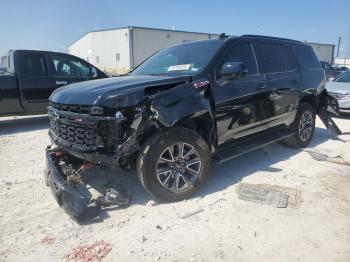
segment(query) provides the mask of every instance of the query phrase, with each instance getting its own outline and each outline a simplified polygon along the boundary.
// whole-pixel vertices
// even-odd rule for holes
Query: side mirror
[[[98,75],[97,71],[95,67],[90,67],[89,70],[89,78],[92,79],[96,78]]]
[[[220,71],[220,75],[223,77],[232,78],[239,78],[245,75],[248,71],[244,63],[242,62],[226,62],[222,67]]]

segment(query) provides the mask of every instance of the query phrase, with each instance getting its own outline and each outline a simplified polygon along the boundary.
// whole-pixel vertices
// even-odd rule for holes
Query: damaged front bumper
[[[332,116],[339,116],[340,113],[338,101],[325,90],[320,94],[320,103],[317,112],[318,115],[328,130],[329,130],[336,135],[341,135],[342,133],[341,131],[334,121],[333,122]]]
[[[88,190],[84,183],[80,182],[72,184],[68,183],[67,179],[65,179],[58,165],[59,158],[58,151],[61,155],[61,151],[55,150],[46,149],[46,163],[45,178],[46,184],[50,187],[51,191],[59,206],[63,208],[67,214],[69,214],[75,221],[81,222],[91,218],[91,215],[97,216],[99,207],[95,205],[89,209],[88,207],[91,203],[92,194]]]
[[[84,181],[86,175],[85,171],[95,165],[90,162],[83,161],[71,155],[65,151],[57,147],[52,149],[50,146],[46,150],[46,168],[44,173],[46,184],[50,187],[51,191],[59,206],[63,208],[76,222],[81,223],[88,222],[98,218],[101,208],[115,206],[127,206],[130,202],[130,195],[125,189],[118,190],[114,188],[106,188],[106,192],[104,196],[93,197],[89,191]]]

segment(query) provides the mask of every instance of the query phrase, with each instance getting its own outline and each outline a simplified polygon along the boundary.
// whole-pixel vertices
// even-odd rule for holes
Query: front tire
[[[139,152],[137,163],[137,171],[139,179],[144,188],[153,196],[158,199],[171,202],[185,199],[194,194],[204,183],[209,173],[211,160],[208,145],[199,134],[190,129],[180,127],[176,127],[162,133],[158,133],[146,141]]]
[[[315,128],[315,113],[313,108],[310,104],[306,103],[301,103],[295,119],[291,127],[293,129],[294,135],[287,138],[283,141],[285,145],[295,148],[301,148],[305,147],[309,144],[313,137]]]

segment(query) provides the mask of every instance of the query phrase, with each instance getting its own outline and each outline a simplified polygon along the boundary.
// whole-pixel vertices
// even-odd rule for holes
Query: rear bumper
[[[73,219],[79,222],[84,221],[88,211],[88,207],[91,201],[92,196],[91,194],[83,183],[74,184],[74,185],[68,183],[60,172],[58,167],[53,158],[55,151],[51,151],[47,149],[46,152],[46,161],[45,180],[50,188],[53,195],[58,205],[64,209],[66,213],[70,215]]]

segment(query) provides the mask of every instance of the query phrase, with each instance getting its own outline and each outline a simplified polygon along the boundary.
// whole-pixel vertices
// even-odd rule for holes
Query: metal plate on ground
[[[273,206],[278,208],[295,207],[299,207],[301,200],[301,194],[300,190],[272,185],[262,184],[250,184],[240,183],[237,188],[238,198],[242,200],[252,202]]]

